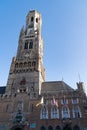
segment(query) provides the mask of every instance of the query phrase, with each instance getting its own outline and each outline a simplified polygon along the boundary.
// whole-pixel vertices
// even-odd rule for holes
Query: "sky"
[[[42,17],[42,36],[44,40],[44,57],[43,61],[46,73],[46,81],[58,81],[62,80],[75,89],[77,88],[76,83],[79,82],[84,82],[85,88],[87,92],[87,0],[34,0],[3,0],[1,1],[0,2],[0,86],[5,86],[7,83],[8,76],[11,63],[12,57],[16,56],[17,49],[18,45],[19,34],[21,29],[24,24],[25,27],[26,20],[26,16],[30,10],[37,10],[41,13]]]

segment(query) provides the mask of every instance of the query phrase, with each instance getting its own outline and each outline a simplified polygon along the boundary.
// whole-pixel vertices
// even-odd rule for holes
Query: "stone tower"
[[[23,26],[20,32],[19,40],[18,44],[18,48],[16,57],[13,57],[9,73],[6,90],[6,94],[16,94],[18,92],[22,92],[26,91],[30,96],[32,98],[37,98],[40,93],[41,89],[41,85],[45,80],[45,73],[43,65],[43,40],[41,36],[41,27],[42,21],[41,14],[35,10],[33,10],[28,13],[26,17],[26,25],[25,29]]]

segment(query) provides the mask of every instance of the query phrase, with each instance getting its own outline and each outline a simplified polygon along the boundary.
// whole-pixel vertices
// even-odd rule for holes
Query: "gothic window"
[[[34,20],[34,17],[31,17],[31,22],[35,21]]]
[[[70,118],[70,114],[68,106],[63,106],[62,109],[62,118]]]
[[[24,67],[27,67],[27,62],[24,62]]]
[[[38,23],[38,18],[36,18],[36,23]]]
[[[52,126],[48,126],[48,130],[53,130],[53,127]]]
[[[73,98],[72,100],[72,104],[77,104],[78,102],[78,98]]]
[[[31,67],[31,62],[28,62],[28,66]]]
[[[34,48],[33,47],[33,41],[30,41],[29,48],[30,49]]]
[[[23,65],[23,63],[19,63],[19,67],[22,67]]]
[[[55,106],[54,105],[51,109],[51,117],[52,119],[59,118],[59,111],[57,107]]]
[[[73,114],[73,118],[80,118],[81,116],[81,114],[79,106],[73,106],[73,111],[72,109]]]
[[[28,41],[26,41],[24,47],[24,49],[28,49]]]
[[[64,104],[68,104],[68,99],[64,98],[61,100],[62,105],[63,104],[64,106]]]
[[[47,129],[43,126],[41,126],[40,130],[45,130]]]
[[[48,111],[46,107],[47,106],[42,106],[41,113],[41,119],[48,119]]]
[[[58,126],[56,126],[55,130],[61,130],[61,128],[58,124]]]
[[[33,65],[35,68],[36,62],[34,60],[32,63],[32,67]]]

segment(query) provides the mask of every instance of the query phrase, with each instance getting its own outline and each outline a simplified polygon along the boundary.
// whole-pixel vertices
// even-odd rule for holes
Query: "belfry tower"
[[[40,93],[42,81],[43,83],[45,80],[45,71],[43,65],[43,40],[41,36],[41,27],[42,21],[41,14],[35,10],[32,11],[30,11],[26,17],[26,27],[21,29],[19,38],[17,54],[16,57],[13,57],[9,73],[6,90],[6,94],[15,94],[20,91],[20,92],[24,92],[25,91],[29,93],[31,98],[37,98]]]

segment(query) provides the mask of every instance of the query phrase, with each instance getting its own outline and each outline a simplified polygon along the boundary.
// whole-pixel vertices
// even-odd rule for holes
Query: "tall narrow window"
[[[81,112],[79,106],[73,106],[73,111],[72,109],[73,114],[73,118],[80,118],[81,116]]]
[[[35,68],[36,62],[34,60],[32,63],[32,67],[33,65]]]
[[[47,106],[42,106],[41,113],[41,119],[48,119],[48,111],[46,107]]]
[[[66,107],[63,106],[62,109],[62,118],[70,118],[70,114],[68,106]]]
[[[34,48],[33,47],[33,41],[30,41],[29,48],[30,49]]]
[[[34,17],[31,17],[31,22],[35,21],[34,20]]]
[[[73,98],[72,100],[72,104],[78,104],[78,98]]]
[[[38,23],[38,18],[36,18],[36,23]]]
[[[28,41],[26,41],[24,47],[24,49],[28,49]]]
[[[68,99],[64,98],[61,100],[61,102],[63,105],[68,104]]]
[[[52,119],[59,118],[59,111],[57,107],[55,106],[53,106],[51,110],[51,117]]]
[[[31,67],[31,62],[28,62],[28,66]]]

